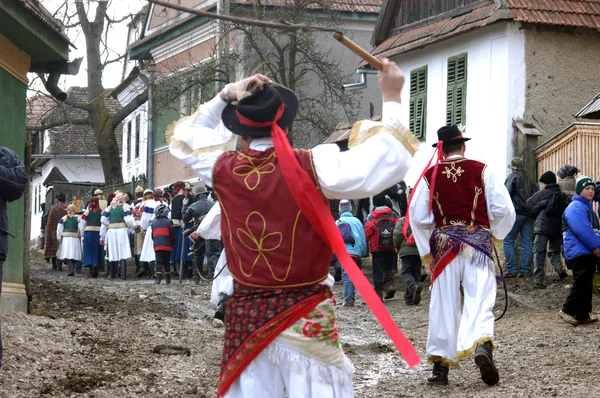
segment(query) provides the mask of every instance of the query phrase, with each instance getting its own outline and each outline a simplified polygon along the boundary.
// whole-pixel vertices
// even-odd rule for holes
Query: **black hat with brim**
[[[275,118],[278,110],[283,102],[284,108],[283,114],[277,123],[284,130],[290,126],[294,120],[297,114],[299,104],[296,95],[290,90],[284,87],[270,84],[265,84],[262,90],[255,88],[250,95],[235,103],[228,104],[222,113],[221,117],[225,127],[235,134],[243,136],[258,137],[267,137],[271,136],[271,126],[256,127],[245,125],[240,119],[240,115],[244,118],[248,119],[253,122],[261,124],[272,122]]]
[[[463,137],[462,134],[457,125],[451,125],[449,126],[444,126],[440,128],[437,132],[438,136],[438,141],[442,141],[444,146],[458,144],[463,143],[470,140],[470,138]],[[433,147],[437,147],[437,142],[431,146]]]

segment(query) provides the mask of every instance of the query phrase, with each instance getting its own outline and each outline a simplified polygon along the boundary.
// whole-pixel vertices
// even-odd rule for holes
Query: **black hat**
[[[551,171],[547,171],[540,176],[539,182],[546,184],[556,183],[557,182],[556,175]]]
[[[443,142],[445,145],[462,143],[470,140],[470,138],[466,138],[462,136],[462,134],[457,125],[451,125],[449,126],[445,126],[440,128],[437,132],[438,136],[438,140]],[[437,143],[432,145],[432,147],[436,147]]]
[[[266,84],[261,91],[259,88],[254,89],[250,95],[237,102],[237,104],[231,103],[226,106],[222,113],[222,120],[225,126],[232,132],[238,135],[254,137],[267,137],[271,135],[271,126],[266,124],[275,120],[277,113],[282,103],[284,107],[283,114],[277,123],[283,130],[291,125],[296,116],[298,109],[298,100],[295,94],[290,90],[281,86]],[[247,121],[244,125],[240,118],[248,120],[263,126],[249,126]]]
[[[57,201],[62,202],[66,202],[66,198],[64,193],[59,193],[58,195],[57,193],[56,199]]]

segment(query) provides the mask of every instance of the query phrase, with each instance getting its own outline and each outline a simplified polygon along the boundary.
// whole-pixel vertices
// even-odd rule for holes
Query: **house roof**
[[[323,142],[325,143],[335,143],[345,141],[349,139],[354,123],[339,123],[336,127],[332,134]],[[381,115],[376,115],[368,120],[377,121],[381,121]]]
[[[54,166],[46,178],[43,183],[44,186],[48,186],[55,182],[69,182],[68,180],[60,170],[58,167]]]
[[[379,13],[383,0],[340,0],[330,5],[332,10],[336,12],[343,12],[360,13],[375,14]],[[168,37],[163,37],[166,33],[189,23],[199,17],[196,15],[190,15],[162,29],[159,29],[151,34],[144,37],[129,45],[127,50],[131,51],[151,41],[157,40],[161,38],[168,39]],[[290,3],[290,0],[263,0],[262,5],[268,7],[282,7]],[[230,6],[233,10],[236,7],[247,7],[252,6],[252,0],[230,0]],[[313,9],[317,10],[320,9],[316,4]]]
[[[48,129],[49,145],[45,153],[54,154],[68,154],[89,155],[98,153],[95,137],[92,127],[88,125],[79,125],[65,124]],[[57,103],[47,114],[43,119],[49,122],[65,119],[72,119],[86,117],[87,112],[73,107],[63,103]],[[87,103],[87,87],[72,87],[67,90],[68,98],[74,102],[82,102]],[[115,113],[122,108],[118,101],[105,93],[105,103],[108,109],[109,113]],[[122,142],[122,126],[118,126],[115,132],[120,153],[121,152]],[[111,91],[107,89],[107,94]]]
[[[595,119],[600,119],[600,92],[594,99],[575,115],[576,118]]]
[[[28,10],[39,20],[50,28],[61,37],[68,42],[71,43],[67,35],[64,33],[62,24],[56,19],[52,15],[46,8],[41,5],[39,0],[17,0],[21,5]]]
[[[26,126],[28,130],[30,130],[38,126],[41,126],[43,119],[48,116],[51,110],[56,106],[56,102],[50,97],[46,95],[40,94],[33,97],[27,99],[26,104]]]
[[[391,57],[438,42],[468,31],[488,25],[502,19],[506,19],[520,22],[550,25],[590,28],[600,31],[600,0],[506,0],[505,4],[498,8],[495,2],[474,8],[466,8],[464,13],[440,19],[432,18],[430,24],[415,24],[413,28],[408,27],[396,34],[384,40],[372,50],[372,54],[382,57]],[[380,29],[389,29],[383,23]],[[362,62],[361,67],[367,64]]]

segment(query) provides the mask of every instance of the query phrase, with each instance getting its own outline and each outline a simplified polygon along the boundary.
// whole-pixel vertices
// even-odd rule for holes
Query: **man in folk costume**
[[[48,214],[48,220],[46,226],[46,231],[44,255],[47,261],[51,260],[53,270],[62,270],[62,261],[57,261],[57,253],[59,246],[59,241],[56,234],[58,223],[67,213],[67,206],[65,194],[59,193],[56,198],[56,203],[51,208]]]
[[[424,172],[423,179],[416,187],[409,209],[410,225],[420,253],[427,262],[430,257],[431,279],[431,293],[427,350],[428,361],[433,364],[433,375],[427,381],[432,384],[447,385],[449,367],[459,367],[458,361],[466,358],[475,352],[475,362],[480,369],[482,380],[490,386],[499,382],[499,375],[492,358],[494,322],[493,310],[497,290],[493,258],[493,238],[502,240],[510,231],[515,219],[515,211],[505,185],[491,173],[491,169],[483,163],[465,158],[466,142],[458,126],[444,126],[438,130],[438,143],[433,145],[439,151],[436,164]],[[461,283],[464,291],[464,302],[461,316]]]
[[[131,253],[128,232],[128,228],[134,230],[136,227],[130,207],[125,202],[125,193],[117,192],[111,202],[110,206],[103,211],[101,219],[102,226],[101,231],[101,244],[106,243],[108,256],[110,276],[108,276],[112,279],[116,278],[120,270],[121,278],[125,280],[127,278],[126,267],[126,260],[131,258]]]
[[[176,246],[171,256],[172,267],[173,273],[178,275],[180,271],[179,267],[182,260],[184,267],[189,261],[188,255],[189,247],[189,239],[183,237],[184,224],[182,218],[184,204],[184,200],[187,199],[187,192],[185,182],[179,181],[173,185],[173,197],[170,205],[171,211],[171,220],[175,229],[177,240]],[[183,276],[185,276],[186,272],[184,268],[184,272]]]
[[[143,232],[140,226],[141,224],[141,217],[143,213],[143,208],[142,204],[144,200],[143,198],[144,194],[144,190],[141,185],[138,185],[135,190],[135,194],[136,198],[133,207],[132,212],[134,220],[136,224],[136,228],[134,238],[134,258],[136,266],[136,277],[142,277],[146,272],[146,270],[140,259],[141,254],[143,246],[144,238]]]
[[[75,263],[81,261],[82,254],[81,241],[81,236],[79,226],[79,217],[77,214],[77,207],[73,204],[69,204],[67,207],[67,214],[59,220],[56,233],[57,239],[61,241],[61,248],[58,257],[59,261],[66,260],[68,267],[68,272],[67,276],[74,276],[75,272]]]
[[[379,78],[384,100],[383,123],[360,124],[351,140],[351,150],[341,153],[336,144],[321,145],[309,151],[292,149],[284,134],[297,114],[298,100],[293,92],[274,84],[265,76],[257,75],[226,87],[223,91],[191,117],[174,125],[170,152],[193,169],[206,184],[212,187],[222,211],[221,228],[230,271],[235,281],[233,295],[226,305],[224,347],[218,397],[237,397],[353,397],[352,365],[345,356],[338,338],[331,288],[333,281],[329,269],[332,251],[328,245],[336,245],[336,251],[345,250],[341,236],[318,233],[308,217],[322,230],[338,231],[326,205],[325,199],[361,198],[373,195],[403,179],[418,144],[411,133],[396,119],[400,112],[400,93],[405,79],[397,65],[386,60]],[[225,152],[221,149],[206,152],[207,145],[236,148],[232,132],[240,136],[242,150]],[[372,305],[383,305],[369,290]],[[312,206],[306,212],[299,209],[308,203]]]
[[[91,276],[94,278],[98,277],[98,272],[103,270],[103,263],[104,249],[100,242],[100,235],[102,211],[99,205],[99,201],[97,197],[93,197],[90,202],[87,209],[82,216],[80,222],[80,230],[84,231],[84,259],[83,263],[84,267],[89,267]]]
[[[151,225],[155,218],[155,208],[162,203],[163,192],[160,188],[153,191],[148,188],[144,193],[144,202],[142,203],[143,209],[140,221],[140,226],[144,234],[144,239],[142,251],[140,258],[141,262],[149,265],[150,277],[154,276],[156,259],[152,234],[152,229]]]

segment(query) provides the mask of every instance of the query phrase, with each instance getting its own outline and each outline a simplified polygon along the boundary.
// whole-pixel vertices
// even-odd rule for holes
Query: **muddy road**
[[[66,272],[53,272],[36,252],[32,256],[32,280],[33,296],[30,315],[12,313],[3,315],[4,362],[0,374],[0,397],[215,397],[220,364],[223,330],[212,327],[213,306],[209,302],[210,286],[202,281],[198,286],[190,282],[155,285],[147,280],[112,281],[105,278],[91,279],[85,274],[67,278]],[[450,384],[446,387],[432,387],[425,384],[432,367],[424,363],[415,369],[408,369],[360,298],[354,308],[339,308],[337,314],[341,338],[346,352],[355,365],[355,391],[357,397],[591,397],[598,396],[598,356],[600,352],[599,324],[573,327],[560,320],[556,314],[567,293],[570,279],[559,283],[557,275],[549,275],[547,290],[532,290],[532,278],[508,279],[509,309],[505,317],[496,324],[496,341],[498,348],[494,353],[502,381],[495,388],[484,385],[472,360],[464,361],[462,370],[450,370]],[[424,290],[422,305],[406,307],[402,298],[403,283],[397,278],[396,285],[400,292],[385,305],[424,359],[427,332],[429,292]],[[342,283],[335,283],[335,298],[342,302]],[[598,309],[600,301],[595,295],[593,308]],[[167,346],[179,346],[183,350],[168,350]],[[367,264],[364,271],[370,277],[370,268]]]

